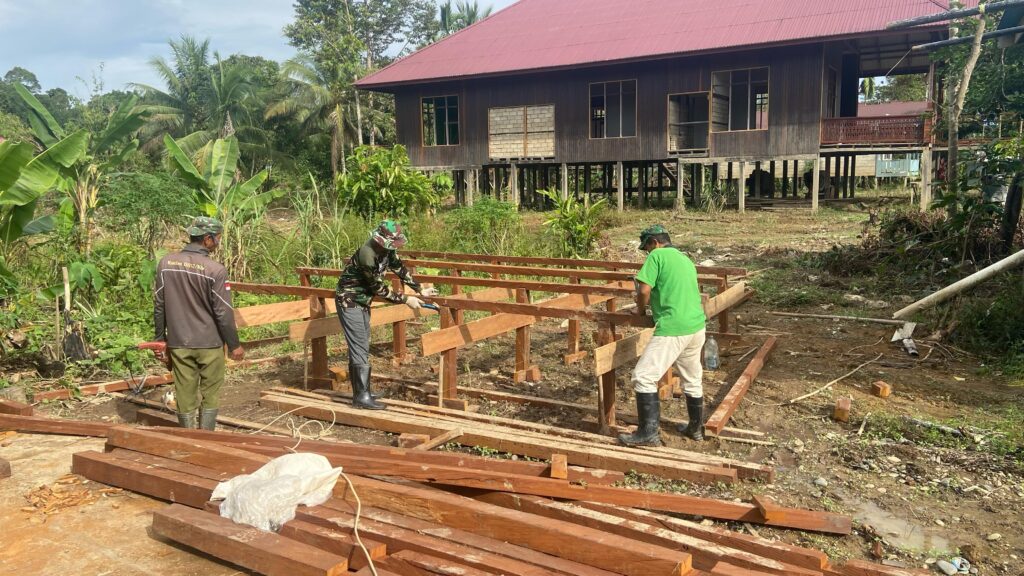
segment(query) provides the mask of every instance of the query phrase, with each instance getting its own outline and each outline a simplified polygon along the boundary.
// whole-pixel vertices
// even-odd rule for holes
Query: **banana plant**
[[[269,176],[268,170],[264,169],[245,182],[238,181],[239,142],[235,137],[215,140],[208,145],[198,165],[192,161],[173,138],[165,134],[164,141],[173,170],[183,181],[194,189],[194,198],[198,210],[205,215],[218,218],[225,226],[222,241],[225,260],[233,272],[239,272],[240,263],[238,259],[242,253],[243,237],[240,233],[240,228],[262,217],[271,201],[283,195],[282,191],[257,192]]]
[[[9,261],[15,247],[27,236],[47,232],[54,227],[54,216],[35,217],[36,206],[40,197],[55,186],[61,176],[60,170],[76,165],[86,154],[87,140],[83,134],[78,133],[55,140],[43,153],[34,156],[35,148],[30,143],[12,142],[0,142],[0,294],[8,293],[17,286],[16,278],[9,268]]]
[[[151,112],[139,106],[139,98],[135,95],[127,98],[109,118],[106,127],[98,134],[94,135],[84,130],[79,130],[69,135],[34,95],[19,84],[13,86],[30,110],[29,120],[34,136],[46,150],[65,138],[72,137],[86,142],[87,153],[70,165],[55,165],[59,175],[55,187],[66,195],[60,214],[73,214],[66,224],[76,224],[78,228],[79,251],[87,257],[91,251],[94,212],[100,203],[99,193],[105,177],[123,163],[139,146],[138,140],[133,137],[146,122]]]

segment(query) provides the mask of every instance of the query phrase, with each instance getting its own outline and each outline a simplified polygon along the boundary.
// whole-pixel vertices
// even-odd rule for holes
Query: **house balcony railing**
[[[849,145],[853,146],[903,144],[925,144],[928,122],[924,116],[909,116],[861,117],[826,118],[822,121],[821,144],[825,146]]]

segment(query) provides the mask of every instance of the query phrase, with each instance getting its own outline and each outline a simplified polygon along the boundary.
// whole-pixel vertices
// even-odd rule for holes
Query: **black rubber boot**
[[[353,406],[360,409],[383,410],[388,406],[376,402],[371,396],[369,392],[370,366],[366,365],[350,365],[350,376],[353,392]]]
[[[659,431],[660,415],[660,404],[658,393],[635,393],[638,416],[638,426],[635,432],[631,434],[620,434],[618,438],[619,442],[628,446],[663,446]]]
[[[704,441],[703,428],[703,412],[704,402],[703,397],[697,398],[685,396],[689,421],[687,426],[678,425],[677,430],[684,436],[696,441]]]
[[[202,429],[211,431],[215,430],[218,411],[216,408],[212,409],[201,408],[199,414],[199,428]]]
[[[183,428],[194,429],[197,427],[196,415],[194,412],[188,413],[181,413],[177,413],[179,426]]]
[[[372,366],[369,366],[369,374],[367,378],[368,387],[368,391],[370,396],[372,400],[376,400],[380,399],[383,395],[376,393],[372,390]]]

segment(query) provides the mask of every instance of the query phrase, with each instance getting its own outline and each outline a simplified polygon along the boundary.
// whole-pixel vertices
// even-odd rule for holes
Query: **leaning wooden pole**
[[[768,356],[774,348],[778,339],[772,335],[762,346],[732,387],[727,395],[705,424],[705,429],[709,434],[718,435],[726,425],[766,362]]]
[[[941,303],[984,282],[1001,273],[1024,263],[1024,251],[1020,251],[955,283],[911,304],[895,313],[892,318],[899,319],[904,319],[912,315]]]

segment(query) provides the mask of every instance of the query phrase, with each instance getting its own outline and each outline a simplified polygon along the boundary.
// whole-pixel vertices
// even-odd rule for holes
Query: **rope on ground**
[[[356,511],[353,523],[353,531],[355,539],[363,552],[373,576],[379,576],[372,559],[367,549],[361,539],[358,526],[360,521],[361,513],[361,501],[352,482],[344,472],[341,472],[341,475],[345,480],[356,502]]]
[[[820,388],[811,392],[788,401],[783,404],[788,405],[793,404],[813,396],[829,388],[833,385],[852,375],[860,370],[864,367],[882,358],[884,354],[878,354],[874,359],[866,361],[847,373],[829,382]]]
[[[329,408],[325,408],[332,413],[332,422],[326,426],[318,420],[310,420],[300,425],[296,426],[293,420],[289,419],[288,423],[288,427],[294,438],[298,439],[295,445],[288,449],[294,453],[304,439],[317,440],[329,434],[333,429],[337,422],[336,413]],[[279,420],[297,411],[304,409],[306,406],[300,406],[279,415],[261,428],[250,432],[252,434],[258,434],[270,427]],[[305,427],[313,424],[320,425],[320,432],[312,435],[304,435],[303,430]]]

